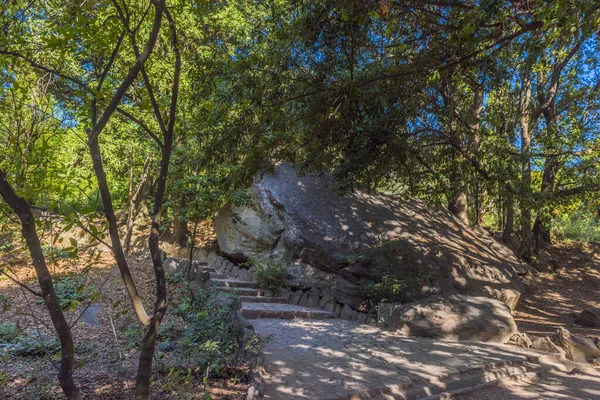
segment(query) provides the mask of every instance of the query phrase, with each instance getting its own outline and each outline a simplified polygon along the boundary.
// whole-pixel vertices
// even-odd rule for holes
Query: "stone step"
[[[215,272],[210,272],[210,276],[211,280],[214,279],[226,279],[228,278],[227,275],[221,273]]]
[[[232,287],[243,288],[258,289],[260,284],[236,279],[211,279],[210,281],[212,286],[219,287]]]
[[[218,287],[214,288],[220,291],[224,291],[226,292],[230,291],[235,294],[239,296],[249,296],[268,297],[273,297],[273,292],[269,290],[256,289],[252,288],[232,287]]]
[[[336,314],[326,311],[318,309],[289,304],[261,303],[254,303],[242,302],[242,317],[249,319],[266,318],[289,319],[303,318],[312,319],[330,319],[337,318]]]
[[[196,270],[198,272],[204,272],[213,273],[217,273],[217,272],[213,267],[203,266],[192,266],[191,268],[191,272],[192,271]],[[187,271],[188,267],[189,266],[185,266],[181,268],[183,271]]]
[[[278,303],[287,304],[287,302],[284,298],[278,297],[271,297],[249,296],[239,296],[240,301],[243,303]]]

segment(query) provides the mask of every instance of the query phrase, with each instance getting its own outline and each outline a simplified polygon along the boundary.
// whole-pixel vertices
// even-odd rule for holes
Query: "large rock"
[[[553,338],[552,338],[555,343],[564,350],[567,358],[576,362],[588,362],[593,359],[600,357],[600,350],[591,339],[573,335],[567,330],[561,327],[557,331]]]
[[[436,296],[414,303],[394,307],[388,326],[404,335],[463,341],[505,342],[517,332],[517,327],[508,307],[500,301],[484,297],[475,297],[460,295],[451,295],[446,297]]]
[[[245,259],[249,256],[267,252],[272,258],[288,261],[293,286],[305,290],[316,286],[337,300],[358,309],[364,297],[357,285],[361,280],[384,274],[409,283],[405,301],[415,300],[439,293],[446,294],[458,293],[503,299],[513,307],[524,289],[518,276],[528,271],[526,266],[516,258],[510,250],[496,241],[482,229],[473,229],[466,227],[445,209],[430,207],[422,200],[356,191],[342,195],[336,192],[330,176],[300,175],[287,163],[278,163],[272,172],[256,178],[249,190],[253,205],[248,207],[229,204],[218,212],[214,220],[214,227],[221,252],[233,259]]]
[[[592,307],[588,307],[581,312],[577,317],[574,322],[579,325],[586,327],[599,328],[600,326],[600,310]]]
[[[560,355],[565,356],[565,351],[554,343],[551,338],[546,336],[547,337],[542,337],[537,339],[532,343],[531,348],[537,350]]]
[[[507,343],[508,344],[520,347],[527,348],[531,348],[533,344],[532,340],[529,337],[526,333],[523,333],[519,332],[517,333],[512,335],[509,339]]]

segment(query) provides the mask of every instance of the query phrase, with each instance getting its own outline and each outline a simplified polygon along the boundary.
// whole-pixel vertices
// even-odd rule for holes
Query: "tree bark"
[[[456,216],[462,223],[468,226],[469,225],[468,206],[468,199],[467,194],[460,186],[456,186],[454,190],[453,189],[453,194],[449,202],[449,207],[450,212]]]
[[[550,233],[551,217],[548,212],[542,209],[538,214],[534,226],[533,231],[535,242],[535,251],[538,252],[552,242]],[[560,164],[557,157],[553,156],[546,158],[542,181],[541,192],[543,195],[553,193],[555,185],[557,173],[560,167]]]
[[[465,225],[469,225],[467,188],[464,179],[458,152],[455,145],[451,145],[451,152],[450,193],[448,197],[448,209],[454,215]],[[464,140],[464,135],[461,134],[459,129],[456,115],[460,112],[456,109],[452,84],[447,77],[444,80],[441,92],[444,103],[449,115],[449,130],[451,143],[463,145]]]
[[[0,194],[13,211],[18,215],[21,222],[22,234],[26,241],[36,273],[45,305],[49,313],[61,345],[61,359],[58,374],[59,383],[67,399],[81,399],[81,393],[74,381],[73,376],[74,346],[70,329],[65,319],[60,302],[55,292],[50,274],[43,253],[40,241],[35,228],[35,221],[28,202],[16,194],[6,179],[5,173],[0,169]]]

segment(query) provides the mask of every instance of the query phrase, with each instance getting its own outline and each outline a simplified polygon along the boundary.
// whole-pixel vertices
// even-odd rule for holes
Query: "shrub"
[[[288,287],[289,283],[290,275],[285,265],[279,262],[274,261],[265,256],[258,257],[250,257],[248,262],[241,265],[254,267],[255,269],[259,285],[264,289],[274,290],[280,287]]]
[[[428,274],[422,274],[414,273],[399,279],[386,274],[377,276],[372,279],[364,279],[359,282],[360,291],[369,299],[372,307],[376,306],[379,302],[392,303],[407,303],[415,300],[415,290],[419,288],[425,283],[429,282],[430,278]]]
[[[579,209],[571,213],[565,213],[556,217],[553,224],[553,232],[558,238],[565,239],[578,240],[586,242],[600,242],[600,221],[597,216],[583,209]]]

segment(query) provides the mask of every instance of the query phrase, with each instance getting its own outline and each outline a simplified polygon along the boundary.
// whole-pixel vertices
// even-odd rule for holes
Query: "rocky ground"
[[[533,382],[515,383],[506,386],[492,387],[460,396],[453,397],[457,400],[509,400],[542,399],[553,400],[558,399],[581,400],[590,400],[600,398],[600,373],[589,372],[583,373],[577,370],[569,372],[558,371],[546,375],[540,379]]]

